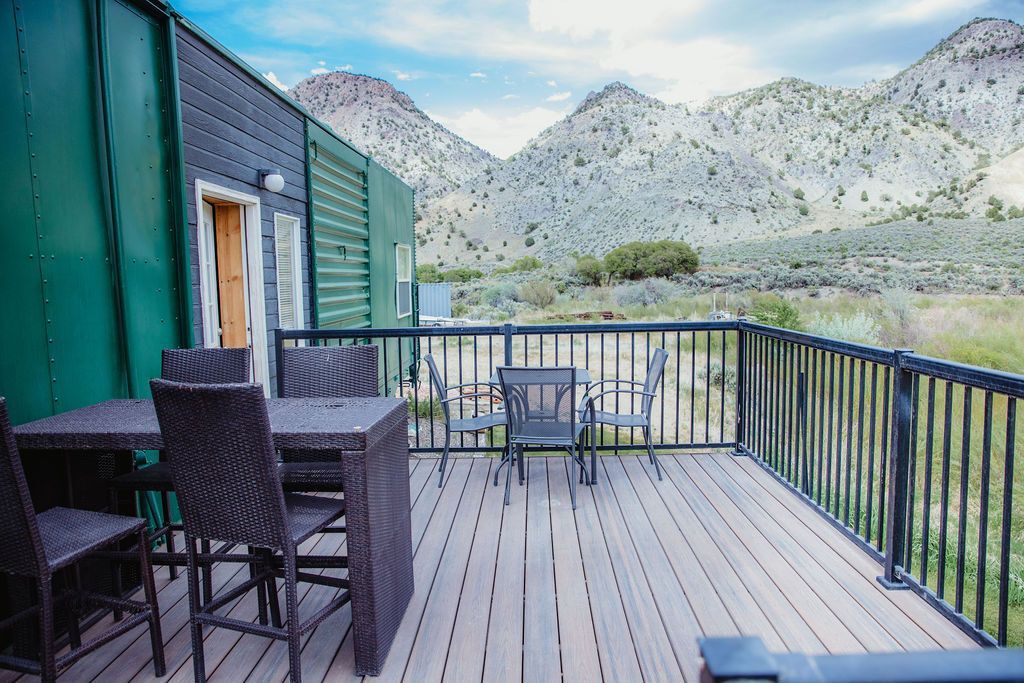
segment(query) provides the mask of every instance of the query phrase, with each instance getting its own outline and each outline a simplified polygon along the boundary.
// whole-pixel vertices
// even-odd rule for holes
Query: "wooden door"
[[[236,204],[220,203],[214,205],[214,221],[216,237],[216,255],[221,333],[221,347],[247,347],[248,343],[244,267],[245,267],[244,250],[242,207]]]

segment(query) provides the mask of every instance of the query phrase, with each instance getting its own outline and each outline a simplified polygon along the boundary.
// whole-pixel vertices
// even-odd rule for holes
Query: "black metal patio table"
[[[274,444],[279,448],[344,451],[341,466],[345,486],[348,578],[351,597],[356,675],[378,675],[414,590],[413,575],[408,464],[408,409],[406,400],[391,398],[345,399],[267,399]],[[101,451],[120,454],[137,450],[160,450],[163,445],[152,401],[136,399],[110,400],[15,427],[18,446],[31,457],[31,451],[64,451],[70,454]]]
[[[576,384],[589,386],[591,383],[591,377],[589,372],[586,368],[576,367]],[[500,387],[499,377],[497,371],[488,378],[488,384],[495,387]]]

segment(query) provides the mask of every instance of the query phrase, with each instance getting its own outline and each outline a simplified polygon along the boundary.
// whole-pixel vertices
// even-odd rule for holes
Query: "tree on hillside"
[[[596,286],[601,284],[606,273],[605,265],[602,261],[591,255],[583,255],[578,258],[575,265],[576,274],[587,284]]]
[[[699,257],[687,243],[681,241],[663,240],[654,242],[631,242],[618,247],[607,254],[604,261],[607,272],[613,277],[630,280],[652,277],[668,277],[679,273],[692,274],[699,268]]]

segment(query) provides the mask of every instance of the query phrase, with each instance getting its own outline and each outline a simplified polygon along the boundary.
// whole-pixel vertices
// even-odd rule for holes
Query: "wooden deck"
[[[602,457],[599,486],[581,489],[577,512],[572,512],[563,458],[528,458],[528,485],[514,486],[511,506],[502,506],[503,487],[491,487],[495,459],[453,459],[443,489],[436,486],[436,460],[411,461],[416,591],[379,681],[550,680],[698,680],[697,638],[703,635],[759,635],[771,650],[842,653],[975,647],[972,641],[910,591],[885,592],[874,580],[881,567],[750,460],[723,455],[662,455],[666,480],[659,482],[644,458]],[[285,644],[214,628],[206,631],[207,670],[212,680],[284,681],[288,675]],[[140,629],[86,657],[66,674],[67,680],[153,681],[147,634]],[[309,681],[353,679],[350,618],[346,607],[308,636],[303,651],[303,677]],[[184,578],[168,581],[166,568],[157,570],[169,681],[192,680]],[[331,598],[332,590],[318,586],[305,593],[299,610],[306,614]],[[230,586],[246,573],[237,566],[219,565],[214,574],[215,586]],[[255,620],[254,595],[231,606],[233,616]],[[320,554],[338,549],[342,535],[327,535],[310,542]]]

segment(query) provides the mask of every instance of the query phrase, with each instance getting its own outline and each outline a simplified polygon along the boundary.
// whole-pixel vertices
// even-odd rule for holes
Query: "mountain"
[[[338,71],[306,78],[289,90],[289,94],[316,116],[367,153],[414,188],[418,205],[446,194],[470,178],[499,163],[496,157],[467,141],[431,119],[406,95],[385,81],[371,77]]]
[[[733,133],[730,119],[718,113],[694,113],[684,107],[667,105],[618,82],[589,94],[572,114],[542,132],[503,164],[467,182],[448,195],[427,205],[421,223],[421,260],[440,260],[456,246],[462,259],[492,260],[496,254],[536,253],[549,259],[574,252],[603,253],[628,240],[668,238],[685,239],[695,243],[744,237],[787,229],[800,222],[800,209],[791,189]]]
[[[1024,124],[1021,119],[1024,108],[1024,27],[1011,21],[995,19],[977,19],[960,28],[930,51],[918,62],[891,78],[864,88],[869,95],[879,95],[894,103],[907,105],[933,121],[943,121],[967,138],[984,148],[983,153],[1002,156],[1024,145]]]

